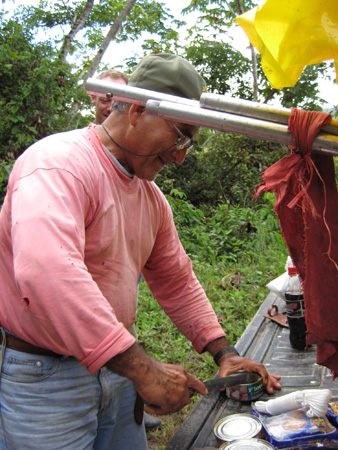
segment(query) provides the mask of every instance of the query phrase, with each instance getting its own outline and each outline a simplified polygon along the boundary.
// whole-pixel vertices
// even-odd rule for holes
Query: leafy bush
[[[234,204],[244,207],[251,207],[253,203],[253,194],[255,186],[261,182],[262,172],[282,157],[290,152],[287,148],[278,144],[274,144],[242,136],[216,132],[212,130],[201,129],[196,137],[197,142],[196,146],[197,150],[194,154],[188,155],[183,165],[168,165],[157,175],[156,182],[164,193],[169,194],[173,188],[185,193],[190,203],[208,213],[220,204]]]
[[[199,209],[194,206],[186,199],[186,195],[175,189],[167,197],[172,209],[176,226],[181,240],[186,251],[192,259],[215,264],[220,258],[225,261],[236,262],[241,259],[252,261],[259,259],[264,252],[264,248],[271,242],[275,243],[279,249],[283,242],[276,214],[273,209],[274,203],[274,195],[269,193],[264,194],[262,203],[255,205],[251,208],[243,208],[237,205],[222,204],[212,210],[208,217]]]
[[[14,160],[4,161],[0,161],[0,208],[6,194],[7,186],[8,179],[14,163]]]
[[[0,15],[0,122],[0,157],[4,158],[8,157],[14,159],[35,141],[52,133],[68,130],[69,120],[68,113],[77,91],[77,79],[71,72],[72,67],[67,63],[61,63],[57,53],[52,44],[48,42],[36,43],[32,32],[23,25],[11,20],[5,23]]]
[[[167,198],[172,208],[176,227],[181,240],[187,253],[195,260],[196,256],[199,260],[214,260],[216,253],[212,246],[209,246],[209,239],[207,221],[202,211],[194,206],[188,201],[186,199],[186,195],[178,190],[172,190],[171,195],[167,195]]]

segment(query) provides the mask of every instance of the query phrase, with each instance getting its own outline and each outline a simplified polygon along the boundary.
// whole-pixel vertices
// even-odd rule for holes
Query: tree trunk
[[[90,65],[87,73],[84,78],[83,82],[85,83],[88,79],[93,76],[99,65],[102,58],[110,43],[116,36],[122,24],[126,19],[136,2],[136,0],[127,0],[125,4],[118,17],[110,28],[107,35],[102,43],[100,48]]]
[[[73,25],[69,34],[65,36],[59,57],[61,62],[65,62],[66,58],[68,54],[73,40],[75,36],[84,26],[94,5],[94,0],[87,0],[85,8],[78,20],[74,20]]]
[[[89,68],[87,72],[83,77],[83,81],[82,88],[83,88],[87,79],[93,76],[97,69],[102,58],[110,43],[116,36],[122,24],[126,19],[129,13],[133,7],[137,0],[127,0],[124,6],[119,15],[111,27],[101,45],[96,55],[92,61]],[[74,121],[72,120],[77,113],[80,105],[74,102],[70,110],[70,118],[71,116],[70,124]],[[71,124],[69,128],[72,128]]]
[[[257,70],[257,59],[255,50],[252,44],[250,42],[251,56],[252,65],[253,83],[253,96],[254,100],[258,101],[258,89]]]
[[[263,103],[268,103],[274,96],[278,90],[274,88],[273,88],[268,96],[266,97],[265,98]]]
[[[253,96],[254,100],[258,100],[258,90],[257,69],[257,62],[256,53],[254,48],[252,44],[250,42],[251,58],[252,67],[253,83]],[[236,0],[238,8],[240,12],[240,14],[244,14],[244,8],[242,4],[241,0]]]

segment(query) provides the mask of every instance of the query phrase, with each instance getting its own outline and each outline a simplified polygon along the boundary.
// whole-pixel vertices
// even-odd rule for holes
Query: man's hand
[[[185,370],[180,366],[160,363],[156,361],[156,368],[146,384],[135,382],[136,388],[146,404],[145,409],[148,413],[155,414],[169,414],[180,410],[190,402],[189,387],[203,395],[207,395],[207,390],[204,384],[199,380]]]
[[[246,372],[254,372],[259,374],[262,378],[263,382],[266,387],[266,391],[270,394],[273,394],[274,389],[281,390],[281,385],[278,381],[282,378],[277,375],[268,373],[265,368],[264,365],[248,358],[239,356],[233,353],[231,353],[222,357],[219,362],[220,366],[219,371],[219,377],[224,377],[239,371],[239,370],[243,370]]]
[[[149,413],[156,414],[168,414],[178,411],[188,404],[190,400],[189,391],[189,387],[201,394],[206,395],[208,391],[204,384],[180,366],[161,363],[148,356],[137,344],[135,344],[123,353],[117,355],[105,364],[108,368],[133,381],[138,392],[146,404],[145,410]]]
[[[224,377],[242,370],[246,372],[257,372],[262,378],[263,382],[266,387],[266,391],[270,394],[274,393],[274,389],[279,390],[281,389],[281,385],[278,381],[282,378],[277,375],[268,373],[263,364],[257,362],[248,358],[239,356],[235,353],[229,353],[219,358],[219,373],[218,377]],[[205,349],[213,356],[217,354],[221,349],[229,347],[229,344],[225,338],[219,338],[209,343]]]

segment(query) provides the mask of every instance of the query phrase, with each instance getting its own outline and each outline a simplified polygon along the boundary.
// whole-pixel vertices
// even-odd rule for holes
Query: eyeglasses
[[[174,123],[169,120],[167,120],[173,128],[176,133],[178,136],[178,138],[174,145],[178,150],[181,150],[186,149],[186,154],[190,153],[193,150],[194,146],[192,141],[190,137],[188,136],[183,134],[174,124]]]

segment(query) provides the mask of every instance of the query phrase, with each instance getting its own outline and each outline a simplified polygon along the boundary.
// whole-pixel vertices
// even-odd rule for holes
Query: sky
[[[130,42],[125,42],[117,44],[112,42],[106,52],[102,60],[104,62],[110,63],[113,59],[123,66],[123,59],[131,57],[135,53],[140,52],[142,55],[141,41],[132,43]],[[197,15],[196,13],[191,13],[188,15],[181,15],[181,11],[191,3],[191,0],[161,0],[161,2],[165,4],[175,18],[187,22],[188,27],[194,25]],[[240,47],[244,50],[246,45],[247,47],[249,43],[243,30],[238,26],[233,27],[233,31],[239,39],[236,39]],[[180,29],[181,41],[184,42],[185,33],[184,29]]]
[[[128,42],[116,43],[112,42],[103,57],[102,62],[109,64],[113,61],[117,61],[113,64],[120,65],[124,66],[123,60],[131,57],[139,52],[139,55],[142,55],[142,48],[141,46],[142,42],[141,40],[137,42]],[[183,20],[189,25],[194,25],[194,18],[197,15],[181,15],[181,11],[191,3],[191,0],[159,0],[165,4],[167,9],[169,9],[171,14],[177,19]],[[181,30],[181,39],[184,40],[184,30]]]
[[[104,63],[124,66],[124,58],[130,58],[139,52],[139,55],[142,55],[141,41],[135,43],[125,42],[117,44],[112,42],[106,52],[102,60]],[[250,58],[249,41],[245,33],[240,26],[236,24],[229,29],[229,34],[233,39],[230,43],[235,49],[239,51],[245,56]],[[333,106],[338,104],[338,84],[333,82],[332,80],[320,80],[319,83],[321,99],[322,98],[327,101],[327,104],[321,106],[325,108],[332,108]],[[171,11],[175,18],[179,18],[191,24],[193,24],[196,15],[189,19],[190,15],[181,16],[180,14],[183,8],[187,7],[190,4],[191,0],[161,0]],[[182,30],[182,41],[184,41],[184,33]],[[332,76],[334,76],[334,72],[332,70]],[[258,3],[262,3],[265,1],[263,0]]]

